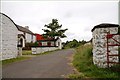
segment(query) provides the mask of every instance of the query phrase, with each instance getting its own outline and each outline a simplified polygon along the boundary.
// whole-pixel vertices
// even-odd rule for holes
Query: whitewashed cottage
[[[36,37],[32,31],[30,31],[28,26],[24,27],[17,25],[16,25],[12,19],[6,15],[2,13],[0,13],[0,19],[1,17],[0,21],[1,25],[0,26],[0,54],[1,52],[0,56],[0,60],[10,59],[12,58],[16,58],[16,57],[21,55],[22,46],[23,47],[25,47],[25,43],[29,43],[34,42],[36,41]]]
[[[0,13],[0,19],[1,17],[0,21],[1,25],[0,26],[0,38],[1,36],[0,43],[1,49],[0,50],[1,54],[0,55],[2,60],[13,58],[16,58],[18,55],[17,43],[18,39],[17,36],[18,38],[18,29],[16,25],[11,18],[6,15],[2,13]]]
[[[60,38],[52,39],[51,38],[47,39],[42,36],[43,35],[37,34],[36,35],[36,41],[37,39],[36,44],[35,46],[32,46],[32,54],[37,54],[42,53],[48,51],[57,50],[58,49],[62,49],[63,45],[62,47],[62,40]]]
[[[23,27],[18,25],[17,24],[18,32],[18,44],[22,44],[22,47],[25,47],[25,43],[29,43],[33,42],[33,44],[36,40],[36,37],[34,33],[31,31],[30,31],[28,26]]]

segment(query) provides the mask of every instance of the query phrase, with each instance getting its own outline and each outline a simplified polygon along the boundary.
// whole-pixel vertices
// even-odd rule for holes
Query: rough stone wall
[[[43,53],[49,51],[57,50],[59,48],[57,47],[32,47],[32,54],[38,54]]]
[[[1,23],[2,31],[1,29],[2,33],[1,31],[0,35],[2,35],[2,52],[1,50],[2,56],[2,60],[13,58],[16,58],[18,54],[17,45],[17,31],[18,31],[16,26],[14,24],[9,18],[2,14],[0,14],[1,17],[2,15],[2,19],[0,23]]]
[[[118,32],[118,28],[116,27],[112,27],[110,28],[97,28],[93,31],[92,36],[93,34],[93,42],[92,40],[93,46],[93,60],[94,64],[95,64],[100,67],[104,68],[107,67],[107,39],[106,36],[108,31],[110,34],[117,34]],[[112,46],[108,48],[110,52],[109,54],[118,54],[118,46]],[[118,62],[119,61],[117,56],[111,56],[110,58],[109,56],[109,60],[112,62]],[[114,42],[111,38],[108,42],[110,43],[114,43],[115,41]],[[115,36],[113,37],[119,41],[118,36]],[[112,64],[109,65],[112,66]]]

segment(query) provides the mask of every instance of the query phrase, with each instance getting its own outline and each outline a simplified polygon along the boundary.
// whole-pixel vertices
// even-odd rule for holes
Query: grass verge
[[[14,58],[0,61],[0,64],[2,61],[2,65],[11,64],[11,63],[20,61],[25,60],[30,58],[32,57],[26,57],[22,56],[20,57]],[[59,50],[49,51],[43,53],[37,54],[32,54],[32,51],[30,50],[23,50],[22,54],[25,55],[37,55],[35,56],[40,55],[50,54],[55,51],[56,51],[60,50],[58,49]]]
[[[32,51],[30,50],[24,50],[22,51],[22,55],[42,55],[52,53],[52,52],[60,50],[61,49],[56,49],[58,50],[48,51],[42,53],[36,54],[32,54]]]
[[[11,63],[20,61],[25,60],[31,58],[29,57],[18,57],[16,58],[9,59],[5,60],[2,60],[2,64],[3,66],[7,64],[11,64]]]
[[[120,72],[116,72],[106,68],[107,69],[99,68],[93,64],[92,57],[92,45],[86,45],[84,46],[85,45],[81,46],[77,48],[76,47],[76,52],[74,56],[73,63],[74,67],[81,73],[77,75],[77,74],[70,75],[69,77],[74,79],[85,78],[119,78],[120,74]]]
[[[32,55],[32,51],[30,50],[23,50],[22,53],[22,55]]]

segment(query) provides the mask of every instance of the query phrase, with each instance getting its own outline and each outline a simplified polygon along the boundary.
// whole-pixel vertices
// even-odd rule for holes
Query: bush
[[[25,48],[24,46],[23,50],[31,50],[31,46],[34,46],[34,43],[25,43]]]

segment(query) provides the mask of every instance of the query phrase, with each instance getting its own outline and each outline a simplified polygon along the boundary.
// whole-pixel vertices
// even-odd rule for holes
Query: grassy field
[[[78,79],[79,78],[115,78],[115,79],[119,77],[120,77],[120,72],[115,71],[117,72],[110,70],[112,69],[106,69],[108,68],[105,69],[96,67],[98,66],[93,65],[92,58],[92,46],[91,45],[87,45],[85,46],[81,46],[77,48],[76,49],[76,54],[74,56],[73,64],[80,73],[81,74],[74,74],[70,75],[70,78]]]

